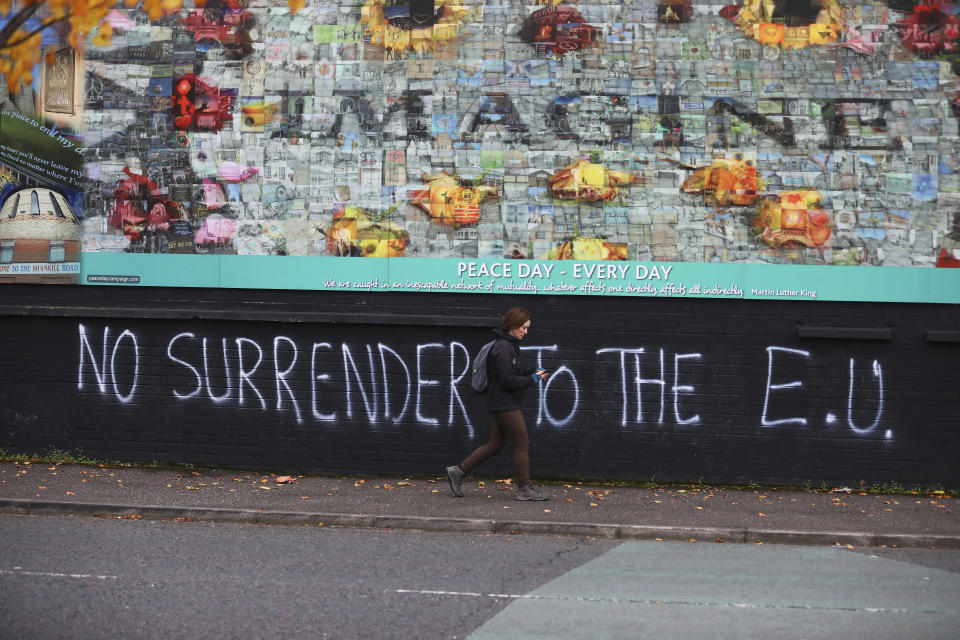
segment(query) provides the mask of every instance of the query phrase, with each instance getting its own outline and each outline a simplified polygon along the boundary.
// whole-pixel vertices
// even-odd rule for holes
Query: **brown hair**
[[[502,331],[510,331],[510,330],[521,326],[530,320],[530,314],[524,307],[513,307],[506,312],[502,318],[501,327]]]

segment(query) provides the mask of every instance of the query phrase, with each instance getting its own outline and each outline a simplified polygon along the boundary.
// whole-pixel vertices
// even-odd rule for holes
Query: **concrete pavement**
[[[282,475],[232,470],[193,470],[12,463],[0,463],[0,513],[55,514],[153,519],[219,521],[299,525],[590,536],[602,538],[720,542],[960,549],[960,498],[942,493],[876,495],[849,490],[826,492],[674,486],[650,489],[585,483],[543,485],[552,498],[544,502],[518,502],[513,499],[515,487],[504,480],[467,478],[464,483],[465,498],[453,498],[444,476],[423,477],[290,476],[290,482],[280,482]]]

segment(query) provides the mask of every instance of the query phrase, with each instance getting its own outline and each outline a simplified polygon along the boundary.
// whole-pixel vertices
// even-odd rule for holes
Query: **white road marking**
[[[516,599],[589,602],[625,603],[649,605],[697,606],[714,607],[728,607],[746,609],[791,609],[877,613],[918,613],[956,615],[958,611],[923,610],[884,608],[830,607],[811,605],[782,605],[685,601],[656,600],[604,597],[579,597],[525,594],[507,594],[429,590],[396,589],[393,593],[404,594],[452,596],[503,599]]]
[[[120,576],[71,573],[42,572],[36,571],[26,571],[19,567],[15,567],[11,570],[5,569],[0,569],[0,575],[13,575],[20,576],[43,577],[81,579],[112,580],[118,580]]]

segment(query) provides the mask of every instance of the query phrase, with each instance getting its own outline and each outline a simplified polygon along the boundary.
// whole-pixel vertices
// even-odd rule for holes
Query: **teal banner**
[[[806,300],[925,303],[960,303],[960,269],[847,267],[750,264],[616,261],[575,261],[561,260],[525,261],[436,258],[426,260],[378,258],[346,260],[334,257],[311,257],[119,254],[86,254],[81,264],[81,281],[85,284],[401,292],[577,295]]]

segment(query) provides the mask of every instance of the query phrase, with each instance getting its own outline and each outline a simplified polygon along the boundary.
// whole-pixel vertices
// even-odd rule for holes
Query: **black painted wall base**
[[[420,294],[355,294],[314,292],[22,286],[2,286],[0,356],[0,449],[30,453],[54,448],[119,460],[150,460],[308,471],[384,473],[439,473],[489,437],[489,420],[483,399],[469,388],[469,363],[504,310],[517,303],[532,311],[532,329],[524,343],[530,358],[554,374],[525,397],[533,476],[769,483],[844,482],[960,485],[960,436],[957,393],[960,381],[960,306],[623,298]],[[511,474],[509,454],[482,467],[487,474]]]

